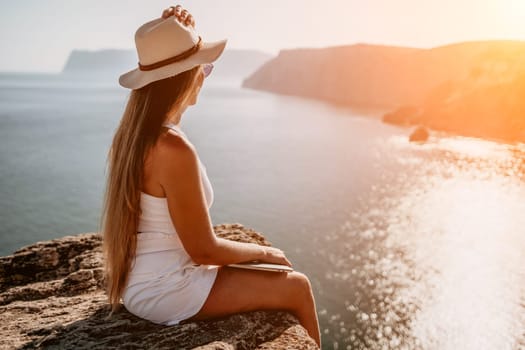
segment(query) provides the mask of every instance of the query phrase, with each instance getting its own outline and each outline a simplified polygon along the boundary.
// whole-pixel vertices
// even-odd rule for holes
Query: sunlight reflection
[[[411,211],[410,227],[397,228],[397,232],[414,232],[412,236],[402,235],[399,239],[411,241],[415,262],[425,270],[438,272],[427,276],[428,293],[421,306],[421,310],[413,320],[412,327],[415,336],[422,341],[423,348],[454,349],[479,349],[484,348],[511,349],[513,340],[519,335],[520,325],[511,323],[518,318],[511,316],[518,312],[519,299],[522,292],[523,276],[510,273],[508,267],[522,266],[521,253],[525,247],[515,244],[523,241],[517,229],[525,226],[522,214],[525,210],[523,188],[509,187],[506,179],[486,181],[457,176],[453,179],[441,182],[427,192],[410,194],[403,199],[406,203],[403,207]]]
[[[336,307],[321,310],[332,328],[338,330],[331,338],[353,349],[515,349],[524,345],[522,331],[525,324],[525,255],[525,222],[524,145],[507,145],[464,138],[436,138],[425,144],[412,144],[402,137],[393,136],[383,146],[383,152],[376,155],[377,167],[383,170],[380,183],[371,185],[369,196],[360,208],[354,208],[339,230],[322,237],[320,256],[327,262],[325,281],[335,289],[347,292],[343,311]]]
[[[512,155],[508,151],[508,145],[491,141],[465,137],[438,137],[432,138],[427,142],[420,144],[411,144],[408,140],[408,138],[402,135],[395,135],[390,137],[390,143],[398,147],[406,146],[410,144],[425,150],[432,150],[432,149],[452,152],[466,157],[487,158],[507,158]]]

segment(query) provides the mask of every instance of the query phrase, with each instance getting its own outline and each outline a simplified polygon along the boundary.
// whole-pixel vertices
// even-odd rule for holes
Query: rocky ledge
[[[34,348],[87,349],[144,349],[148,348],[163,349],[317,349],[315,342],[308,336],[305,330],[290,313],[278,311],[262,311],[238,314],[216,320],[183,323],[176,326],[162,326],[138,318],[126,311],[123,307],[108,320],[109,308],[103,289],[103,272],[101,262],[101,236],[96,233],[86,233],[38,243],[22,248],[11,255],[0,258],[0,311],[2,322],[0,333],[0,348],[30,349]],[[213,227],[219,236],[234,240],[270,245],[262,235],[239,224],[224,224]]]

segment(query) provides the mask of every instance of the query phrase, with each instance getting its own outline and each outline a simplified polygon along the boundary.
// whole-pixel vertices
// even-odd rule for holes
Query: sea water
[[[408,130],[382,124],[378,118],[319,102],[240,88],[240,81],[220,81],[211,76],[205,83],[196,106],[188,108],[180,124],[204,162],[216,196],[210,214],[214,224],[237,222],[263,233],[274,245],[284,249],[297,270],[305,272],[313,283],[325,349],[517,349],[525,347],[525,199],[524,145],[514,145],[436,134],[425,144],[408,143]],[[117,86],[116,79],[75,78],[58,75],[32,74],[1,74],[0,79],[0,255],[6,255],[31,242],[98,230],[108,148],[125,106],[128,91]]]

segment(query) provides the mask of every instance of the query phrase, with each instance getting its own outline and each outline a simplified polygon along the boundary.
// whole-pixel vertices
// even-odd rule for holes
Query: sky
[[[321,47],[362,43],[428,48],[457,42],[485,40],[525,40],[525,27],[522,23],[525,16],[525,0],[325,0],[321,1],[301,0],[190,0],[174,2],[159,0],[45,0],[0,0],[0,41],[2,48],[0,58],[0,71],[31,72],[57,72],[62,69],[71,50],[78,49],[134,48],[134,32],[141,24],[160,16],[163,8],[180,3],[195,17],[197,30],[206,42],[228,38],[227,49],[255,49],[277,55],[280,49],[304,47]]]

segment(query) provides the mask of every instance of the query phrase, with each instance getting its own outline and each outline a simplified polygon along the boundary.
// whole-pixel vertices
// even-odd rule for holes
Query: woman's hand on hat
[[[174,16],[182,23],[187,26],[190,25],[195,28],[195,21],[192,15],[185,9],[183,9],[181,5],[177,5],[175,6],[171,6],[163,11],[162,16],[165,19],[171,17],[169,16]]]

